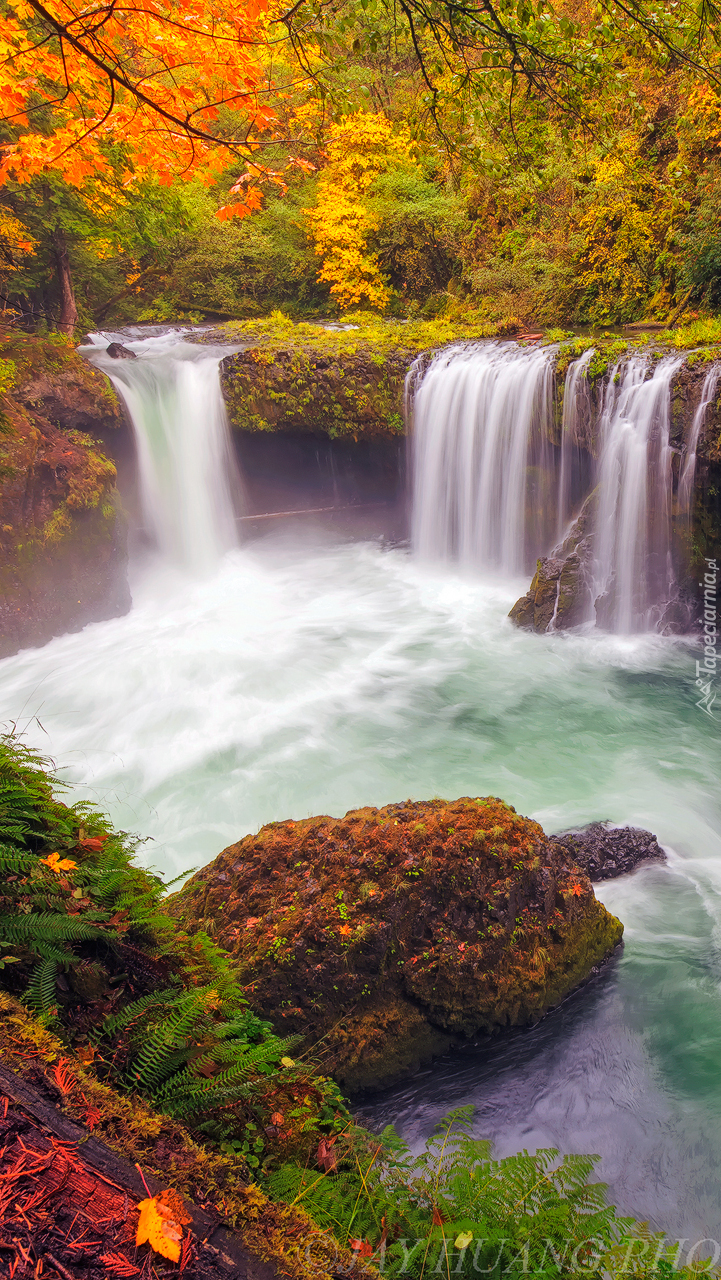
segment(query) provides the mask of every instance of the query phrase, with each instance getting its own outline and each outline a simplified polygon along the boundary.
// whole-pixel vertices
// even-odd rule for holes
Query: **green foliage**
[[[364,1131],[355,1131],[335,1172],[323,1175],[288,1163],[270,1175],[269,1184],[273,1196],[303,1207],[319,1225],[381,1264],[384,1276],[424,1277],[433,1274],[498,1276],[529,1273],[550,1279],[580,1267],[586,1276],[602,1277],[630,1271],[637,1275],[660,1275],[675,1255],[662,1240],[606,1203],[606,1185],[591,1180],[597,1156],[561,1156],[553,1149],[493,1160],[488,1143],[471,1136],[473,1107],[462,1107],[445,1116],[423,1153],[415,1157],[390,1127],[374,1143]],[[654,1259],[650,1264],[633,1264],[635,1257]]]
[[[263,1130],[274,1112],[291,1111],[305,1098],[310,1104],[285,1122],[284,1141],[296,1150],[319,1125],[326,1131],[346,1122],[347,1112],[335,1086],[287,1057],[295,1041],[281,1038],[251,1010],[226,955],[202,932],[190,937],[180,931],[161,906],[168,884],[134,862],[135,843],[125,834],[114,831],[104,816],[85,803],[68,806],[55,797],[60,784],[44,759],[12,733],[0,737],[0,983],[18,994],[41,1021],[51,1023],[94,1063],[96,1071],[127,1091],[144,1094],[160,1110],[183,1121],[209,1141],[233,1143],[251,1169],[270,1158]]]
[[[659,341],[669,342],[680,350],[690,350],[699,346],[721,344],[721,318],[708,318],[692,320],[678,328],[658,334]],[[712,358],[710,353],[707,358]]]
[[[15,361],[7,359],[0,359],[0,395],[6,394],[15,384],[17,377],[17,366]]]
[[[125,834],[107,831],[107,820],[84,801],[69,807],[55,798],[54,790],[62,786],[48,770],[47,761],[12,734],[0,736],[0,941],[22,965],[12,976],[14,986],[27,974],[26,1000],[42,1016],[57,1016],[57,1000],[51,997],[51,986],[59,966],[67,971],[83,959],[85,943],[111,951],[125,940],[143,941],[152,938],[156,945],[172,938],[172,927],[158,907],[165,888],[161,879],[133,864],[134,845]]]
[[[368,242],[377,255],[380,266],[395,291],[408,301],[426,302],[429,296],[443,294],[457,268],[458,251],[468,220],[462,201],[456,196],[443,191],[413,170],[394,168],[379,176],[371,186],[366,202],[376,227]]]
[[[693,290],[693,295],[715,309],[721,306],[721,211],[718,198],[719,182],[721,178],[721,164],[717,161],[707,168],[700,178],[695,204],[688,217],[679,239],[682,258],[682,282]]]
[[[171,988],[152,993],[129,1005],[120,1015],[107,1018],[94,1038],[100,1052],[106,1054],[114,1076],[130,1088],[144,1094],[160,1110],[186,1122],[196,1122],[221,1108],[228,1109],[242,1100],[249,1102],[272,1078],[288,1071],[279,1064],[294,1042],[273,1035],[270,1026],[249,1012],[238,989],[221,994],[215,985],[183,991]],[[229,1127],[236,1132],[242,1131],[243,1123]]]

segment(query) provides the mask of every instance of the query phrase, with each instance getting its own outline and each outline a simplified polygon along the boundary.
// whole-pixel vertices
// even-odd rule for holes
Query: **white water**
[[[581,466],[581,446],[588,443],[583,430],[590,436],[591,412],[590,391],[587,374],[595,348],[590,348],[569,365],[565,381],[561,430],[561,451],[558,485],[556,539],[560,542],[570,521],[576,513]]]
[[[132,612],[0,662],[4,712],[43,750],[52,752],[76,793],[104,806],[118,825],[151,837],[139,856],[170,874],[205,863],[227,844],[266,822],[413,797],[498,794],[552,831],[599,818],[649,827],[668,848],[669,863],[599,887],[599,895],[626,923],[625,954],[597,983],[526,1036],[477,1057],[440,1065],[372,1109],[376,1124],[393,1117],[417,1144],[448,1107],[472,1100],[478,1103],[477,1131],[493,1138],[499,1153],[543,1144],[602,1154],[601,1172],[619,1206],[685,1237],[721,1236],[721,829],[719,725],[696,708],[695,655],[689,645],[652,635],[616,636],[597,632],[532,636],[512,628],[505,615],[528,581],[507,576],[488,582],[370,543],[312,542],[295,533],[228,552],[204,579],[169,566],[180,558],[172,539],[167,565],[134,575]],[[530,409],[513,449],[508,419],[494,429],[499,452],[515,464],[533,434]],[[498,353],[497,393],[525,409]],[[177,420],[167,415],[166,449],[182,450]],[[547,369],[527,355],[535,386],[544,388]]]
[[[679,513],[687,519],[691,517],[693,502],[693,492],[696,464],[696,458],[699,436],[705,420],[707,410],[713,401],[721,373],[721,365],[713,365],[706,374],[699,402],[695,411],[679,479],[678,494]]]
[[[597,596],[606,596],[602,620],[610,629],[620,633],[651,630],[658,624],[663,605],[675,596],[675,585],[671,554],[671,451],[669,443],[670,381],[683,362],[683,357],[668,357],[658,362],[649,378],[646,359],[635,356],[614,370],[607,385],[600,425],[602,448],[599,473]]]
[[[485,572],[494,568],[509,573],[531,569],[537,556],[550,554],[592,487],[598,486],[595,579],[596,622],[619,635],[658,629],[666,607],[678,594],[671,554],[672,451],[669,440],[671,382],[684,357],[663,358],[650,370],[647,358],[634,355],[616,366],[607,382],[596,431],[600,454],[594,474],[583,475],[583,454],[591,465],[591,404],[587,376],[592,350],[570,365],[566,376],[560,450],[548,444],[554,348],[525,350],[511,343],[489,343],[441,352],[413,388],[414,483],[412,533],[415,552],[427,559],[455,560]]]
[[[219,378],[219,362],[230,348],[211,348],[179,340],[177,332],[123,341],[138,358],[113,359],[103,353],[109,341],[123,335],[93,335],[92,361],[108,375],[127,406],[136,438],[145,526],[166,559],[192,572],[207,573],[217,567],[222,555],[236,543],[233,490],[238,488],[229,445],[227,418]]]
[[[528,469],[534,464],[537,478],[546,474],[547,431],[555,349],[524,349],[512,344],[488,343],[476,346],[443,350],[433,360],[413,393],[414,477],[412,540],[416,553],[425,558],[456,559],[462,563],[516,574],[529,566],[542,549],[543,533],[536,528],[534,515],[546,507],[544,492],[529,492]]]
[[[304,543],[297,532],[284,542],[274,537],[230,553],[207,581],[157,572],[133,581],[133,611],[0,662],[4,714],[28,726],[29,739],[53,753],[76,790],[106,806],[120,826],[153,838],[139,856],[171,873],[204,863],[232,841],[266,821],[436,795],[500,795],[553,831],[601,817],[651,828],[670,849],[670,863],[600,887],[599,894],[626,924],[626,952],[597,988],[530,1035],[481,1059],[439,1067],[414,1085],[416,1093],[376,1106],[378,1121],[395,1114],[414,1141],[428,1134],[437,1115],[458,1101],[479,1101],[478,1130],[495,1138],[499,1151],[557,1141],[563,1149],[598,1151],[619,1204],[685,1235],[716,1234],[721,1227],[721,822],[718,784],[721,756],[717,723],[696,709],[694,653],[683,643],[656,636],[616,637],[600,633],[536,636],[517,631],[505,618],[525,580],[488,583],[429,568],[400,549],[383,551],[375,544]]]

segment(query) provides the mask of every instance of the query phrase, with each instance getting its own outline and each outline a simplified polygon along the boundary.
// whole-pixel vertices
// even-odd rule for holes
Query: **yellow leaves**
[[[6,252],[6,258],[5,269],[17,269],[12,259],[17,254],[25,254],[31,252],[37,243],[30,237],[20,221],[5,208],[0,207],[0,240],[3,244]]]
[[[66,858],[61,859],[59,853],[53,852],[45,858],[41,858],[40,862],[48,866],[48,868],[58,874],[63,871],[75,869],[78,865],[75,861]]]
[[[356,113],[333,125],[330,130],[327,153],[334,179],[353,183],[356,189],[367,191],[375,177],[389,168],[393,162],[411,160],[411,145],[410,136],[405,126],[394,127],[383,114]]]
[[[691,118],[695,127],[695,131],[700,135],[701,141],[707,144],[721,142],[721,96],[708,85],[700,85],[691,90],[688,101],[688,114]]]
[[[579,265],[579,281],[591,296],[590,315],[597,322],[629,318],[647,303],[657,284],[661,260],[673,220],[673,193],[642,160],[637,136],[629,131],[618,137],[614,150],[595,163],[593,185],[588,189],[584,211],[578,223],[583,242]]]
[[[466,1231],[459,1233],[454,1242],[454,1247],[461,1249],[466,1249],[473,1239],[473,1232],[469,1231]]]
[[[394,165],[408,165],[412,160],[410,136],[405,128],[396,128],[381,114],[357,113],[332,126],[327,147],[328,165],[321,174],[315,209],[306,211],[316,253],[323,259],[318,279],[329,284],[342,309],[347,310],[365,301],[382,310],[389,300],[390,291],[381,273],[377,256],[368,249],[368,239],[377,226],[377,219],[363,199],[377,177]]]
[[[287,1068],[291,1068],[295,1066],[295,1061],[289,1057],[285,1056],[281,1058],[281,1065]]]
[[[182,1199],[176,1191],[168,1188],[155,1197],[148,1198],[139,1203],[140,1216],[137,1229],[136,1242],[138,1246],[147,1242],[155,1252],[176,1263],[180,1260],[182,1233],[182,1226],[191,1220],[184,1207]]]

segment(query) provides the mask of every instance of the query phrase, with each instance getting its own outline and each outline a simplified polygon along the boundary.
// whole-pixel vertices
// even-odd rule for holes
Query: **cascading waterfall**
[[[665,609],[679,597],[672,559],[672,449],[669,436],[671,384],[684,359],[671,355],[654,363],[640,354],[622,359],[609,374],[600,405],[588,375],[594,352],[592,347],[569,365],[565,380],[560,446],[553,446],[553,348],[523,348],[514,343],[493,342],[445,350],[424,370],[420,361],[408,378],[408,398],[413,414],[414,481],[412,539],[417,554],[512,573],[531,568],[537,556],[570,554],[560,545],[585,498],[596,491],[583,528],[585,581],[591,585],[597,624],[622,635],[666,626]],[[679,482],[680,514],[690,511],[698,436],[721,373],[719,365],[708,373],[692,427]]]
[[[676,594],[671,553],[671,452],[669,436],[671,380],[683,363],[683,357],[668,357],[659,361],[648,377],[648,361],[642,357],[631,357],[622,369],[617,365],[608,381],[599,427],[601,446],[597,534],[596,619],[609,629],[623,634],[656,629],[664,606]]]
[[[229,444],[228,424],[219,377],[219,363],[229,348],[217,349],[183,341],[177,332],[134,341],[123,338],[124,343],[138,358],[114,359],[104,353],[109,339],[123,335],[94,335],[92,361],[108,375],[127,407],[136,437],[144,519],[164,557],[184,568],[198,574],[212,571],[224,553],[237,542],[232,490],[235,467]]]
[[[561,540],[568,524],[575,512],[574,499],[584,484],[584,453],[581,444],[585,427],[590,427],[592,415],[588,368],[595,352],[593,346],[569,365],[565,381],[561,435],[561,450],[558,489],[558,514],[556,530],[557,541]]]
[[[706,374],[699,403],[695,411],[684,460],[679,478],[678,497],[679,514],[688,520],[691,515],[697,451],[699,436],[704,423],[707,411],[713,401],[721,374],[721,365],[715,364]]]
[[[414,485],[412,543],[418,555],[493,568],[514,574],[523,570],[543,548],[548,503],[545,489],[552,472],[547,426],[552,411],[553,349],[525,349],[509,344],[490,343],[466,348],[452,348],[437,355],[419,381],[414,370],[408,378],[412,391],[414,431]]]

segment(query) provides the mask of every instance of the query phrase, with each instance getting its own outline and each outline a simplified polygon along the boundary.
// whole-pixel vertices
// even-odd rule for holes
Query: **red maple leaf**
[[[336,1139],[335,1137],[327,1139],[323,1138],[319,1141],[317,1152],[317,1164],[327,1173],[337,1169],[337,1161],[335,1153],[333,1149]]]
[[[372,1257],[374,1250],[370,1243],[364,1240],[356,1239],[349,1239],[349,1247],[361,1257]]]

